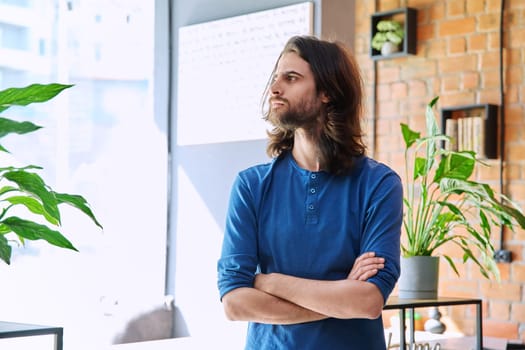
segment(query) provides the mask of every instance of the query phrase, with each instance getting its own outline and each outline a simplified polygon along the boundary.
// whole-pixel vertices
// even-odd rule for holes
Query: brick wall
[[[355,51],[364,74],[368,98],[367,103],[369,138],[375,158],[390,165],[403,176],[403,146],[399,126],[400,122],[408,123],[413,129],[424,131],[424,107],[435,96],[440,96],[437,108],[483,103],[501,104],[499,86],[499,28],[501,0],[378,0],[374,1],[356,1],[356,16]],[[440,295],[475,297],[483,299],[484,335],[525,340],[525,270],[524,249],[525,231],[519,230],[515,233],[505,232],[505,248],[513,252],[513,263],[500,265],[502,280],[500,284],[484,279],[472,265],[458,266],[461,276],[457,277],[445,262],[441,262]],[[504,23],[505,148],[504,180],[506,184],[504,192],[525,208],[525,0],[506,0]],[[395,9],[401,7],[412,7],[418,9],[417,55],[377,61],[376,100],[372,100],[374,85],[374,62],[369,56],[370,28],[370,18],[373,13]],[[470,306],[441,309],[461,330],[472,335],[474,311]],[[490,168],[480,169],[477,173],[478,179],[489,182],[499,190],[499,160],[489,160]],[[500,228],[494,228],[494,247],[499,248]],[[376,105],[376,136],[372,136],[372,114]]]

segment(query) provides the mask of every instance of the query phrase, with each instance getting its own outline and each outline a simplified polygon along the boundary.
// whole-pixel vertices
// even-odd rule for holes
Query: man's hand
[[[369,278],[375,275],[380,269],[384,268],[384,258],[380,257],[376,257],[374,252],[366,252],[357,258],[355,261],[351,271],[346,279],[365,281]]]

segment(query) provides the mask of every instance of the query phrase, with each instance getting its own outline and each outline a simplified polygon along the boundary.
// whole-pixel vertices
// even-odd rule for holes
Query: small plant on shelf
[[[402,24],[394,20],[382,20],[378,22],[376,27],[377,31],[372,39],[371,45],[375,50],[379,51],[383,55],[387,55],[399,51],[399,47],[402,42],[405,34]]]

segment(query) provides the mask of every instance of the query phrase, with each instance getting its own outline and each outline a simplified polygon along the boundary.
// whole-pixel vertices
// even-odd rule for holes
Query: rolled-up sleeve
[[[218,275],[218,287],[221,300],[225,294],[234,289],[241,287],[253,287],[253,283],[258,264],[257,253],[257,221],[253,203],[253,199],[248,184],[241,176],[237,176],[232,187],[226,220],[225,231],[223,240],[221,256],[217,263]]]
[[[382,178],[378,185],[372,193],[370,200],[370,205],[367,210],[361,252],[372,251],[377,255],[385,258],[385,267],[374,276],[367,281],[375,284],[381,291],[385,302],[393,290],[400,274],[400,240],[403,212],[403,191],[401,181],[397,174],[391,173]]]

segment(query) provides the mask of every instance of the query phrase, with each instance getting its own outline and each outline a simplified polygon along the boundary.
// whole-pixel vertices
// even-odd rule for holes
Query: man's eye
[[[287,75],[287,80],[289,81],[293,81],[297,80],[297,77],[293,75],[289,75],[288,77]]]

